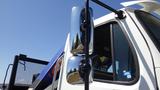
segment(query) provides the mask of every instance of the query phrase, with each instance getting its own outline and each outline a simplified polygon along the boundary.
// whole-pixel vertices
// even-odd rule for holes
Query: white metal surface
[[[99,18],[95,20],[94,21],[94,26],[96,27],[104,24],[108,22],[110,22],[114,19],[116,15],[113,13],[109,13],[111,14],[108,14]]]
[[[154,90],[156,89],[155,85],[156,86],[155,78],[154,69],[153,63],[150,51],[149,51],[146,41],[145,41],[143,36],[142,35],[144,31],[143,32],[143,28],[138,26],[137,30],[136,27],[134,30],[133,25],[134,25],[136,24],[131,24],[131,20],[126,20],[126,21],[128,24],[129,28],[131,28],[132,36],[133,34],[134,40],[132,40],[137,42],[132,42],[136,45],[137,44],[136,48],[138,52],[137,52],[140,58],[139,62],[140,66],[140,72],[141,80],[140,87],[141,89],[139,90],[146,90],[151,89],[149,90]],[[132,17],[133,20],[134,18],[134,22],[138,25],[141,25],[138,20],[135,20],[136,19],[135,15],[132,11],[128,11],[128,12]],[[139,27],[140,31],[138,29]],[[129,19],[131,19],[130,17]],[[143,89],[144,88],[146,89]]]
[[[158,81],[158,86],[160,86],[160,67],[158,68],[156,68],[156,72]]]
[[[141,32],[146,40],[150,49],[151,53],[150,56],[151,54],[153,58],[154,59],[150,60],[149,61],[147,57],[145,61],[147,62],[141,62],[145,64],[143,65],[147,65],[144,63],[146,63],[151,66],[153,67],[149,67],[150,69],[154,70],[154,68],[157,69],[159,66],[160,68],[160,62],[159,57],[160,59],[160,53],[156,47],[151,39],[146,32],[145,28],[143,28],[143,27],[140,23],[140,21],[139,23],[134,13],[130,13],[131,16],[134,20],[141,31]],[[148,72],[148,69],[147,71],[148,73],[146,75],[150,75],[150,78],[149,76],[147,80],[151,79],[152,80],[151,76],[152,78],[152,76],[155,77],[155,73],[153,71],[153,75],[149,73],[151,71]],[[157,80],[157,82],[160,82],[160,79],[158,79],[159,75],[157,74],[157,70],[154,71],[156,71]],[[148,68],[147,66],[143,67],[147,69]],[[149,81],[146,83],[151,83]],[[153,60],[153,62],[148,62],[151,61],[152,61]],[[156,81],[154,82],[155,84],[156,82]],[[160,87],[159,84],[158,86]]]
[[[145,12],[150,12],[154,11],[156,13],[160,15],[160,10],[159,6],[160,8],[160,3],[154,0],[139,0],[135,1],[130,1],[121,3],[121,5],[125,6],[123,7],[128,7],[134,5],[139,5],[143,7],[142,10],[147,11]]]

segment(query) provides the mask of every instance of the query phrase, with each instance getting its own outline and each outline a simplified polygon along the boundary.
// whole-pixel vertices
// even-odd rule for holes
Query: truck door
[[[117,22],[112,22],[96,27],[94,33],[94,53],[92,56],[93,69],[94,75],[93,73],[94,79],[93,77],[93,82],[90,86],[90,90],[136,90],[138,89],[137,82],[139,79],[139,70],[138,59],[136,55],[136,53],[133,47],[133,46],[127,37],[126,33],[125,35],[124,33],[120,26]]]

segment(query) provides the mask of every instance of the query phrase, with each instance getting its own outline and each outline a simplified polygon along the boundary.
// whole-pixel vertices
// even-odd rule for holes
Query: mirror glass
[[[81,77],[79,73],[79,65],[82,59],[83,58],[76,56],[71,57],[68,61],[67,70],[67,79],[68,83],[74,84],[83,83],[83,79]]]
[[[80,75],[79,70],[79,66],[81,62],[84,58],[83,56],[73,56],[68,60],[67,69],[67,82],[71,84],[83,84],[84,83],[83,80]],[[89,81],[90,83],[92,80],[92,69],[91,71]]]
[[[85,10],[83,8],[77,7],[73,7],[72,10],[71,21],[71,25],[70,40],[70,46],[71,50],[70,50],[73,55],[82,54],[84,54],[84,27],[83,29],[82,25],[84,21],[85,14],[84,13]],[[90,18],[90,28],[89,32],[90,32],[88,36],[89,36],[89,54],[92,54],[93,50],[93,27],[94,29],[93,24],[93,18],[92,9],[88,10],[90,11],[90,16],[89,14]]]

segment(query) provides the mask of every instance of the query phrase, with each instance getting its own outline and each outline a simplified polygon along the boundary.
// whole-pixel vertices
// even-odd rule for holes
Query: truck
[[[38,72],[32,73],[30,78],[32,82],[26,85],[27,84],[21,84],[20,79],[18,85],[19,83],[26,88],[17,89],[13,89],[16,85],[16,73],[15,75],[16,69],[12,70],[14,74],[13,78],[11,74],[12,79],[9,84],[9,90],[159,90],[160,84],[160,30],[160,21],[159,17],[160,13],[160,3],[156,1],[152,0],[145,0],[129,1],[120,4],[124,6],[122,9],[116,10],[109,6],[98,0],[86,0],[85,7],[72,7],[71,24],[71,30],[67,38],[65,46],[60,49],[50,62],[37,62],[43,66],[43,70]],[[113,12],[94,20],[93,16],[93,11],[89,4],[92,1],[107,9]],[[138,5],[142,7],[139,9],[135,9],[131,7],[133,5]],[[27,65],[25,60],[22,65],[24,69]],[[22,57],[24,56],[20,55]],[[22,70],[24,72],[26,71]]]

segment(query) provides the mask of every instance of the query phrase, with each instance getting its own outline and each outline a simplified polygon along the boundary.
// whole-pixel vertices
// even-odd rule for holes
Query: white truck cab
[[[89,46],[89,62],[91,66],[91,70],[89,74],[89,89],[92,90],[159,90],[160,86],[160,25],[160,19],[157,17],[160,11],[160,5],[157,1],[147,0],[141,0],[137,1],[132,1],[121,3],[125,7],[122,9],[124,17],[123,19],[119,19],[115,13],[109,14],[94,20],[94,28],[91,27],[90,36],[89,34],[90,39]],[[68,35],[64,49],[62,49],[58,55],[53,58],[54,62],[50,62],[51,67],[48,70],[49,72],[39,76],[32,86],[29,90],[84,90],[84,82],[83,75],[85,73],[80,73],[80,64],[84,58],[85,54],[83,52],[84,47],[83,38],[83,34],[80,28],[81,16],[80,18],[81,12],[81,8],[75,7],[72,10],[71,31]],[[51,75],[52,79],[53,79],[51,83],[47,84],[45,80],[46,75]],[[130,8],[131,5],[139,5],[143,7],[141,10],[138,10]]]

